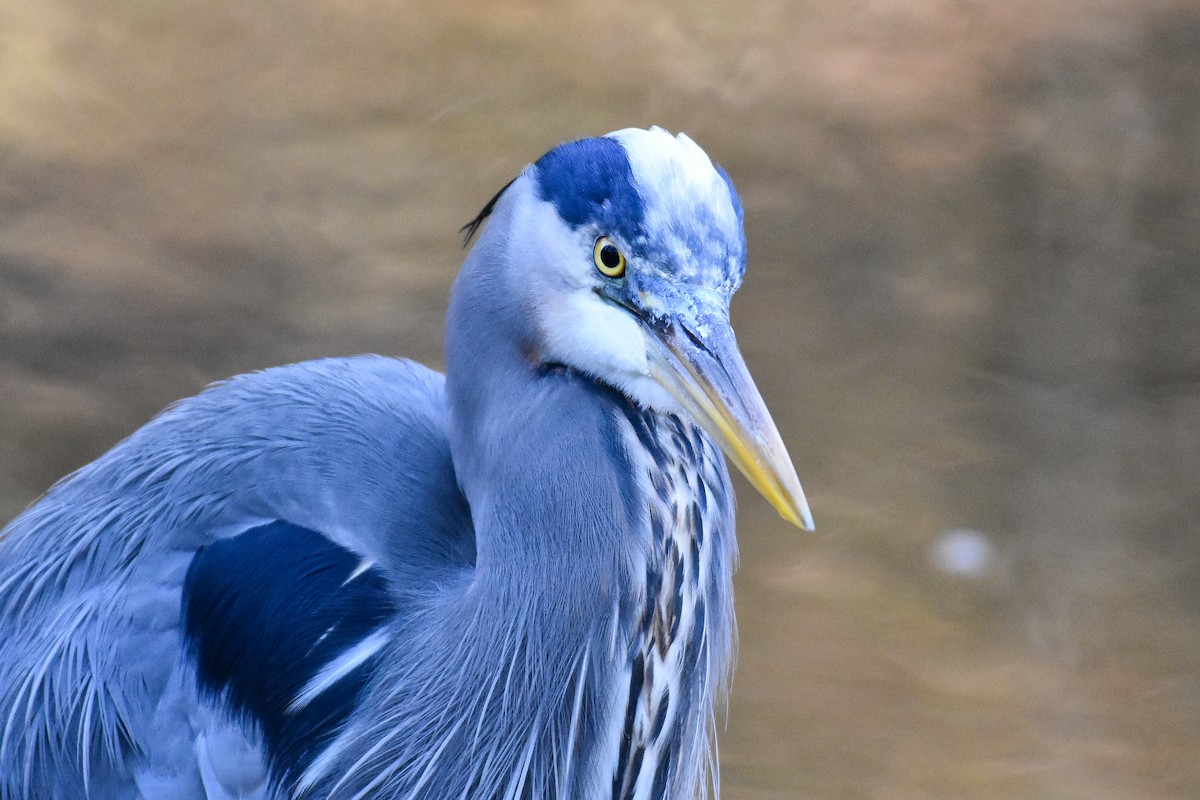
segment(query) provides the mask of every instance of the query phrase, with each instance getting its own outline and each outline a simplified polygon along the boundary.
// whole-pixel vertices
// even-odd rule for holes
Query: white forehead
[[[606,136],[617,140],[626,151],[632,174],[645,202],[650,206],[685,202],[689,205],[705,204],[715,211],[724,211],[728,217],[727,222],[736,225],[737,221],[733,209],[728,187],[708,156],[696,143],[683,133],[673,136],[668,131],[656,126],[649,129],[628,128],[611,133]]]
[[[731,288],[740,283],[744,254],[741,225],[730,186],[703,150],[684,134],[673,135],[658,126],[647,130],[632,128],[607,134],[622,146],[627,156],[633,181],[643,202],[643,229],[657,247],[671,255],[672,271],[677,278]]]
[[[685,134],[681,133],[674,136],[661,127],[655,126],[648,129],[628,128],[609,133],[606,138],[616,139],[625,148],[635,172],[640,177],[647,177],[661,166],[669,164],[698,184],[708,182],[716,176],[714,166],[706,153]]]

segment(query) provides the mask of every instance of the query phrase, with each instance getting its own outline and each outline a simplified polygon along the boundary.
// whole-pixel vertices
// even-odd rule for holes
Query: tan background
[[[864,0],[860,2],[448,2],[0,0],[0,516],[11,517],[59,476],[99,454],[170,401],[231,373],[322,355],[382,351],[439,364],[446,291],[462,256],[455,230],[522,166],[559,141],[652,122],[689,133],[730,170],[745,200],[751,264],[733,315],[746,356],[795,456],[820,526],[815,536],[791,532],[741,483],[740,659],[721,755],[726,798],[1184,798],[1200,796],[1200,152],[1200,4],[1163,0]],[[975,578],[940,573],[929,553],[944,531],[966,525],[983,533],[996,559]]]

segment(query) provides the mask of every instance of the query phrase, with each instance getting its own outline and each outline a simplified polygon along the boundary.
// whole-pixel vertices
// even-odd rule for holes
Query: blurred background
[[[751,265],[732,314],[746,358],[789,444],[818,520],[815,536],[791,531],[739,478],[742,566],[737,581],[742,650],[720,755],[726,798],[1200,798],[1200,66],[1200,3],[1165,0],[898,0],[678,3],[311,0],[284,3],[0,0],[0,517],[8,520],[64,473],[91,460],[169,403],[229,374],[312,357],[370,351],[409,356],[439,367],[447,290],[463,255],[456,230],[524,165],[558,142],[637,124],[686,131],[732,174],[744,199]]]

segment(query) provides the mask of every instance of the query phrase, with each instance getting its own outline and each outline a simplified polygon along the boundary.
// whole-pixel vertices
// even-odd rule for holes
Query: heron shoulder
[[[465,509],[450,460],[442,375],[415,363],[375,355],[304,362],[234,377],[173,405],[94,462],[61,481],[10,526],[2,546],[20,550],[25,539],[38,539],[38,560],[54,559],[56,550],[70,551],[72,539],[104,536],[150,538],[164,548],[195,548],[210,540],[239,532],[254,522],[281,518],[323,532],[339,543],[385,562],[409,541],[408,530],[419,527],[426,536],[464,525]],[[56,536],[38,534],[51,528]]]
[[[48,785],[94,787],[152,766],[156,750],[190,739],[196,694],[180,681],[180,596],[189,585],[194,603],[271,591],[277,609],[306,597],[318,623],[344,628],[342,638],[326,636],[326,650],[348,644],[397,607],[390,588],[403,584],[414,590],[468,568],[474,556],[473,532],[450,460],[441,375],[416,364],[376,356],[306,362],[233,378],[174,405],[94,462],[61,481],[0,534],[0,723],[0,795],[36,796]],[[276,652],[273,677],[322,697],[305,705],[326,717],[353,701],[345,692],[319,693],[325,682],[339,682],[323,651],[307,641]],[[195,619],[187,636],[194,642],[237,636],[239,641],[300,642],[293,614],[270,619],[250,607],[228,619],[221,637]],[[221,691],[250,672],[240,661],[224,670],[209,669],[209,685]],[[146,764],[119,764],[122,736],[144,748]],[[273,706],[236,708],[264,720],[296,699],[289,696]],[[362,664],[345,662],[347,676]],[[281,752],[297,752],[289,739]]]

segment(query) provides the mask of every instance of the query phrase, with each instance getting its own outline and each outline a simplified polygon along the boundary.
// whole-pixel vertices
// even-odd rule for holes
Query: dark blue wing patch
[[[362,569],[362,558],[314,531],[279,520],[207,546],[197,553],[185,577],[182,610],[187,647],[196,665],[201,691],[224,702],[234,714],[251,719],[261,725],[274,778],[291,783],[337,732],[353,708],[379,655],[373,655],[297,709],[293,703],[317,675],[380,629],[397,610],[383,575],[376,568]]]

